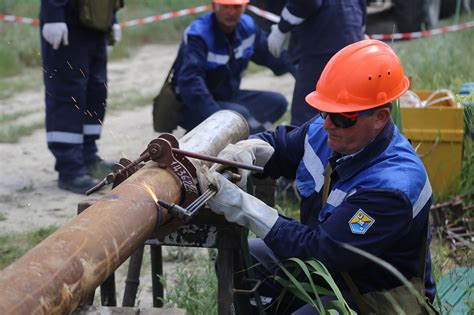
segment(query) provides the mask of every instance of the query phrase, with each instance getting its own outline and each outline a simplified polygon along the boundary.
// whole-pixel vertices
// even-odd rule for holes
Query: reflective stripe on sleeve
[[[298,25],[304,22],[305,19],[303,18],[298,17],[289,12],[289,10],[285,7],[282,12],[281,15],[282,18],[292,25]]]
[[[426,204],[430,198],[432,194],[432,188],[429,181],[428,177],[427,176],[425,183],[425,184],[417,200],[413,206],[413,217],[414,219],[423,208]]]
[[[339,189],[336,189],[332,190],[327,199],[327,203],[335,207],[339,206],[344,200],[347,194],[347,193]]]
[[[235,51],[235,58],[240,58],[243,56],[243,52],[248,48],[253,46],[255,41],[255,34],[253,34],[253,35],[249,37],[242,41],[241,45],[235,48],[234,53]]]
[[[208,62],[210,62],[218,64],[225,64],[228,62],[229,58],[229,56],[227,55],[216,54],[211,52],[208,52],[207,59]]]

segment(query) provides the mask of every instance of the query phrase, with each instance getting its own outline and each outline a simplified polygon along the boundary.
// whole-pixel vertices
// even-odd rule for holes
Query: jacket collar
[[[354,176],[368,165],[374,157],[379,156],[388,146],[393,136],[394,130],[394,122],[390,119],[382,131],[378,134],[374,140],[369,143],[360,151],[350,156],[350,157],[341,159],[342,155],[334,151],[329,159],[329,162],[340,180],[345,181]]]
[[[219,26],[215,13],[213,12],[211,16],[211,18],[213,26],[215,33],[220,39],[225,41],[232,45],[241,41],[241,35],[239,32],[239,26],[241,23],[241,21],[238,23],[232,33],[228,34],[224,33]]]

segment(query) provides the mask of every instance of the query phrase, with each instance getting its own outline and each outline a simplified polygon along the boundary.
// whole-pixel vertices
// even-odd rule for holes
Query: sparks
[[[143,183],[143,186],[145,189],[150,195],[151,196],[155,203],[157,203],[158,199],[155,194],[151,187],[146,183]]]

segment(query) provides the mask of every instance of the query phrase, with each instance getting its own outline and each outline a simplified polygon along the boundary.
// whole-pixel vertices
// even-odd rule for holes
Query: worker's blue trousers
[[[308,56],[304,56],[299,60],[295,77],[295,84],[291,108],[291,124],[293,125],[300,126],[320,112],[308,104],[304,99],[307,95],[315,90],[317,82],[326,64],[332,56],[332,54],[324,54],[326,55]]]
[[[48,147],[56,159],[55,168],[58,172],[60,179],[65,180],[86,174],[86,165],[92,162],[96,157],[97,149],[95,141],[99,138],[105,113],[107,93],[107,76],[106,65],[107,61],[106,48],[106,33],[77,27],[69,29],[69,46],[62,45],[56,50],[41,37],[41,44],[43,63],[43,70],[45,89],[46,117],[46,127]]]
[[[250,130],[250,134],[253,134],[267,130],[272,128],[272,124],[282,117],[286,111],[288,103],[284,96],[281,93],[266,91],[240,90],[237,96],[229,100],[217,102],[221,109],[226,109],[233,110],[241,114],[248,122]],[[181,125],[188,131],[198,125],[201,122],[196,120],[191,108],[186,106],[183,111],[183,121]]]

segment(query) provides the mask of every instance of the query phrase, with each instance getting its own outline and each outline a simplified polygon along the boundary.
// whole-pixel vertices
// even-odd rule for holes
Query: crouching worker
[[[264,176],[294,178],[302,198],[300,206],[300,221],[281,216],[277,211],[256,198],[248,194],[216,172],[209,172],[206,178],[218,188],[218,194],[207,203],[213,211],[225,216],[227,220],[249,228],[258,238],[249,240],[250,253],[255,263],[260,262],[257,273],[264,282],[259,291],[261,295],[276,299],[284,289],[268,277],[279,272],[275,262],[294,257],[304,260],[317,259],[327,267],[351,307],[361,313],[396,314],[391,298],[407,314],[422,314],[430,312],[429,303],[417,298],[395,275],[379,264],[344,247],[348,244],[373,255],[389,263],[408,279],[427,301],[433,301],[436,289],[432,273],[429,245],[428,213],[432,202],[432,190],[424,166],[410,144],[391,121],[391,103],[408,90],[409,83],[398,57],[387,44],[374,40],[364,40],[345,47],[333,56],[325,68],[315,90],[306,97],[306,101],[322,113],[300,127],[280,126],[273,132],[264,132],[225,148],[219,155],[224,158],[264,166]],[[308,311],[309,305],[294,297],[287,297],[287,301],[280,304],[278,313],[288,314]],[[315,313],[311,308],[307,314]]]
[[[266,130],[285,113],[287,106],[287,101],[281,93],[266,91],[240,90],[240,83],[250,61],[268,67],[277,75],[283,75],[293,68],[287,63],[286,52],[280,58],[276,58],[268,51],[267,34],[258,28],[251,17],[243,13],[249,0],[213,0],[212,6],[213,12],[199,17],[186,29],[174,67],[174,72],[172,82],[177,98],[183,105],[181,112],[182,120],[179,124],[185,129],[189,131],[215,112],[222,109],[229,109],[237,111],[247,119],[252,134]]]

